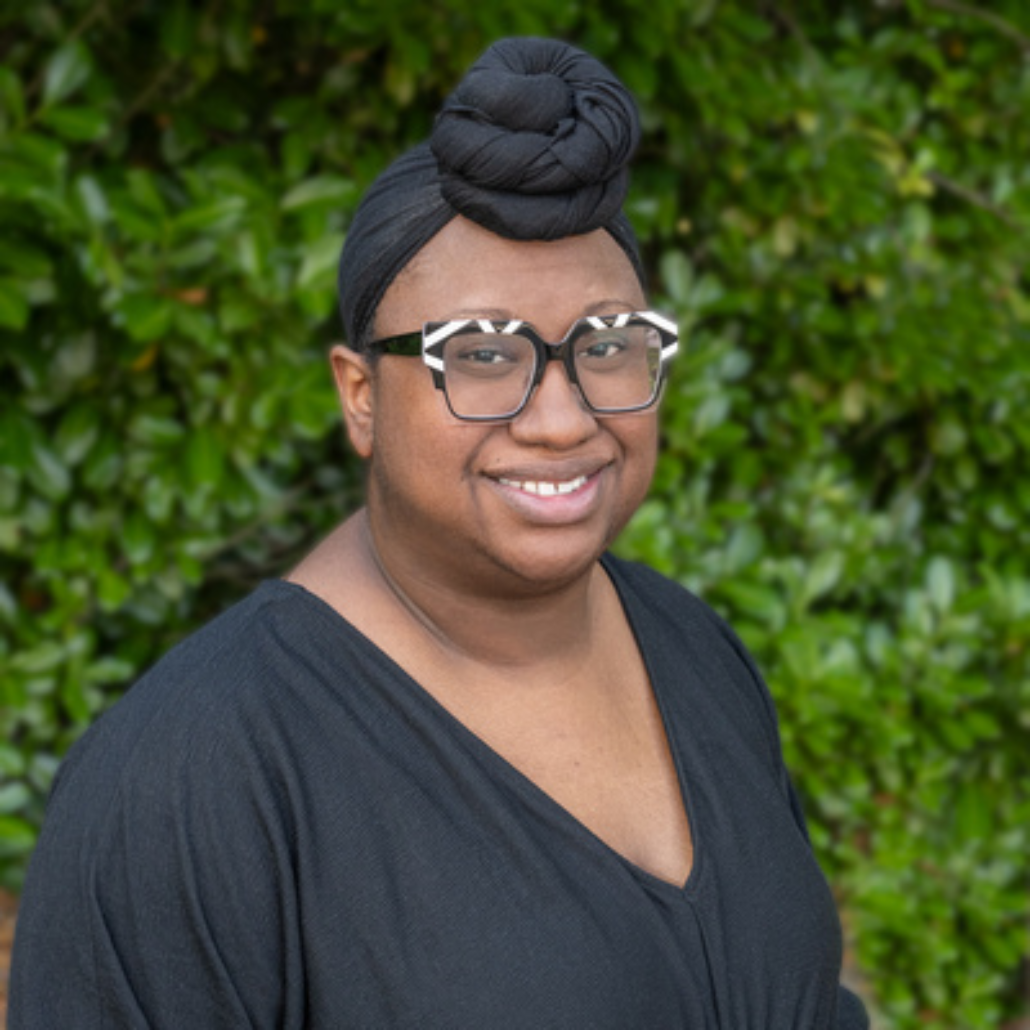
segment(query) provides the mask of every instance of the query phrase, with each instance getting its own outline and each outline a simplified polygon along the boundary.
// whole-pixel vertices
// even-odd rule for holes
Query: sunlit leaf
[[[89,77],[92,68],[89,52],[81,40],[76,39],[67,43],[54,53],[46,65],[44,72],[43,99],[46,107],[60,102],[81,87]]]
[[[342,237],[338,234],[329,234],[305,249],[304,258],[298,271],[296,284],[298,288],[305,289],[332,283],[342,246]]]
[[[353,204],[356,194],[356,187],[351,181],[334,176],[319,176],[300,183],[291,189],[282,199],[281,206],[284,211],[295,211],[312,205],[323,204],[335,207]]]
[[[222,231],[237,225],[246,207],[246,201],[241,197],[228,197],[187,210],[174,219],[174,228],[181,236],[205,230],[215,232]]]

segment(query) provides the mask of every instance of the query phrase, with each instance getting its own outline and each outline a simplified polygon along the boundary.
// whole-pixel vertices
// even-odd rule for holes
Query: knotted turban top
[[[639,119],[632,95],[606,67],[583,51],[556,40],[512,37],[495,43],[475,63],[439,113],[430,139],[398,158],[373,183],[357,209],[342,252],[339,269],[339,301],[347,340],[355,350],[366,346],[377,306],[393,279],[443,226],[459,213],[502,237],[518,240],[552,240],[605,228],[627,254],[642,283],[644,278],[634,233],[622,209],[628,187],[628,165],[639,141]]]

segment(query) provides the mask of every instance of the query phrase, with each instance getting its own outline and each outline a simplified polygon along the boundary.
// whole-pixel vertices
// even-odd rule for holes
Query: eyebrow
[[[518,316],[509,310],[497,308],[470,308],[459,309],[446,315],[437,321],[454,321],[460,319],[468,319],[479,318],[497,321],[512,320],[529,321]],[[606,298],[591,304],[582,310],[580,317],[598,314],[614,314],[622,311],[631,312],[646,309],[646,301],[643,308],[638,304],[631,303],[623,299],[613,298]]]
[[[608,298],[590,305],[584,310],[583,314],[587,315],[609,313],[615,313],[612,308],[621,308],[628,312],[639,311],[647,308],[647,301],[642,305],[631,303],[625,300],[616,298]]]

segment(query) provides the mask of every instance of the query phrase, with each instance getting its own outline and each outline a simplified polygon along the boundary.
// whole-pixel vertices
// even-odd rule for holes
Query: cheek
[[[454,420],[446,409],[441,393],[434,388],[423,365],[391,369],[377,381],[375,396],[374,442],[371,465],[382,487],[416,491],[427,498],[453,489],[454,481],[463,477],[477,445],[476,434]]]
[[[390,457],[391,462],[415,451],[434,435],[435,393],[431,383],[423,380],[421,363],[416,364],[409,358],[385,358],[381,361],[373,391],[374,435],[377,446],[383,457]]]
[[[621,457],[617,479],[613,482],[614,490],[610,497],[609,516],[611,520],[609,530],[614,538],[625,526],[646,498],[654,475],[657,455],[658,435],[656,418],[652,416],[627,416],[621,419],[606,420],[604,424],[608,432],[615,437]]]
[[[653,474],[656,461],[659,437],[657,415],[653,413],[641,418],[639,422],[627,420],[622,436],[622,442],[632,473],[636,476],[647,479],[648,483]]]
[[[417,477],[420,469],[425,469],[430,445],[436,434],[431,426],[427,426],[424,419],[420,419],[413,405],[403,397],[391,394],[380,400],[376,410],[374,440],[371,462],[373,471],[384,486],[394,483],[410,482]]]
[[[657,417],[651,417],[642,425],[634,428],[623,441],[627,462],[627,485],[625,501],[630,508],[630,515],[642,503],[648,493],[655,470],[657,458],[658,438]]]

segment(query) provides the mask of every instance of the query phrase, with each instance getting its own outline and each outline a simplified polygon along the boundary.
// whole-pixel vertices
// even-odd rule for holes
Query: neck
[[[439,575],[423,561],[408,561],[405,554],[384,546],[366,510],[360,522],[362,544],[377,578],[403,615],[446,658],[471,662],[515,673],[543,663],[561,663],[574,667],[590,649],[605,588],[604,573],[596,563],[578,578],[534,592],[514,587],[506,592],[495,582],[485,589],[476,589],[467,577]]]

